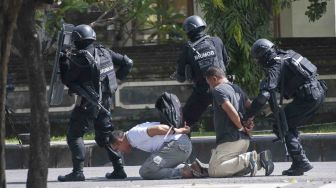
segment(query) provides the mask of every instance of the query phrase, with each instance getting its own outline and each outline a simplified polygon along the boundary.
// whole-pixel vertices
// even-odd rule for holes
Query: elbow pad
[[[257,114],[270,98],[270,92],[266,91],[267,90],[262,90],[257,97],[257,98],[254,99],[251,105],[251,107],[248,112],[247,114],[247,118],[249,118]]]
[[[123,58],[123,60],[125,64],[125,66],[129,68],[130,70],[132,68],[133,64],[133,60],[131,59],[126,55],[124,55]]]
[[[123,62],[122,66],[116,73],[116,77],[120,80],[122,80],[126,78],[126,77],[129,73],[130,72],[133,65],[133,60],[131,59],[126,55],[124,55],[123,58]]]
[[[267,90],[262,90],[259,94],[257,98],[255,99],[258,104],[263,106],[270,98],[270,92],[266,91]]]

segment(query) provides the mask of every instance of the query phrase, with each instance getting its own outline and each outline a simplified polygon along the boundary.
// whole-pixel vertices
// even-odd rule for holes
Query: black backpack
[[[283,61],[280,79],[280,98],[281,100],[283,96],[286,98],[290,98],[294,95],[298,88],[317,75],[317,70],[316,66],[309,61],[309,60],[298,53],[292,50],[285,51],[281,50],[278,50],[278,53]]]
[[[286,64],[291,71],[304,79],[308,79],[311,77],[316,75],[317,74],[317,70],[316,66],[309,61],[309,60],[298,53],[292,50],[288,50],[283,58],[284,58]]]
[[[161,119],[162,119],[163,123],[173,127],[178,128],[182,127],[182,122],[183,120],[181,108],[181,104],[178,98],[175,94],[165,92],[161,95],[160,95],[155,104],[155,108],[159,111]]]

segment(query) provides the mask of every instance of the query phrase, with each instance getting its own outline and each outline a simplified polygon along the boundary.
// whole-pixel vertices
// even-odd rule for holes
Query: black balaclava
[[[75,41],[74,43],[77,49],[80,50],[88,50],[92,55],[94,50],[93,40],[83,40],[81,41]]]
[[[196,41],[205,35],[204,28],[199,28],[197,29],[196,29],[188,33],[187,32],[188,38],[189,38],[191,42],[195,42]]]
[[[268,50],[258,61],[262,66],[264,68],[268,68],[272,65],[274,61],[273,60],[277,55],[276,49],[274,48],[272,48]]]

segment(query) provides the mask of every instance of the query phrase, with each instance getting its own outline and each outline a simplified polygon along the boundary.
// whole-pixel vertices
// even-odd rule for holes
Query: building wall
[[[305,13],[309,4],[308,0],[300,0],[292,3],[292,6],[283,10],[280,16],[280,37],[336,37],[336,31],[335,26],[336,28],[335,9],[335,0],[331,0],[327,2],[327,10],[325,14],[318,21],[314,22],[309,22],[309,20]]]

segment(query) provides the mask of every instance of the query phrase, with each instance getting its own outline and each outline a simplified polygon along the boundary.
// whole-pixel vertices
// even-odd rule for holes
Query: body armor
[[[198,82],[202,80],[204,80],[204,75],[208,68],[213,66],[222,68],[225,72],[225,69],[224,64],[222,60],[219,60],[219,58],[217,54],[218,53],[215,47],[213,41],[209,40],[209,36],[204,36],[198,40],[193,43],[192,44],[189,40],[188,44],[190,48],[191,58],[192,56],[191,66],[193,71],[193,80],[194,82]]]
[[[99,46],[95,48],[95,57],[97,64],[98,62],[99,77],[99,81],[104,83],[105,79],[108,83],[107,84],[109,92],[112,94],[116,91],[117,87],[118,87],[117,82],[115,70],[112,60],[111,55],[110,55],[108,50],[107,50],[101,46]],[[104,91],[102,92],[106,92],[108,91]]]

